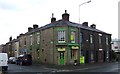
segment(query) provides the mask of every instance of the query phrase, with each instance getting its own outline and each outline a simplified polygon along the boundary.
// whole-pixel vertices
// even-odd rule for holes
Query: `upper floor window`
[[[108,45],[108,37],[106,37],[106,45]]]
[[[24,39],[24,45],[26,45],[26,36]]]
[[[83,35],[84,34],[80,33],[80,43],[82,43],[83,39]]]
[[[102,34],[99,34],[99,44],[103,43],[102,42]]]
[[[40,35],[41,34],[37,33],[37,44],[40,44]]]
[[[20,48],[22,45],[22,39],[20,39],[19,44]]]
[[[75,43],[75,31],[72,31],[71,34],[70,38],[71,42],[71,43]]]
[[[62,31],[58,31],[58,43],[64,43],[65,41],[65,31],[64,30]]]
[[[93,41],[93,35],[90,35],[90,42],[92,45]]]
[[[31,46],[33,42],[33,38],[31,34],[30,36],[30,44]]]

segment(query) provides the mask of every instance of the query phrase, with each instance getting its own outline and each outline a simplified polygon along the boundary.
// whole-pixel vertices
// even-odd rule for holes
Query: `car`
[[[23,54],[25,55],[21,55],[17,58],[16,63],[18,65],[32,65],[32,56],[29,54]]]
[[[16,57],[10,57],[8,61],[8,62],[12,64],[12,63],[16,63]]]
[[[0,53],[0,68],[2,68],[2,71],[7,71],[8,69],[8,54],[6,53]]]

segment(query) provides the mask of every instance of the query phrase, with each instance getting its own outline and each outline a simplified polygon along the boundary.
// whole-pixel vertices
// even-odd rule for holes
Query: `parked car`
[[[32,56],[29,54],[23,54],[25,55],[21,55],[17,58],[16,63],[18,65],[32,65]]]
[[[2,71],[7,71],[8,67],[8,54],[6,53],[0,53],[0,68],[2,68]]]
[[[16,57],[10,57],[8,61],[10,63],[16,63]]]

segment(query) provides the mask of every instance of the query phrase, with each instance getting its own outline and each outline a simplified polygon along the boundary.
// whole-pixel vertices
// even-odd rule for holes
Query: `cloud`
[[[42,0],[44,1],[38,0],[0,0],[0,7],[1,9],[10,10],[24,10],[32,7],[37,5],[41,5],[45,3],[47,0]]]
[[[0,2],[0,8],[4,10],[4,9],[7,10],[5,9],[10,10],[16,10],[17,9],[15,5],[2,2]]]

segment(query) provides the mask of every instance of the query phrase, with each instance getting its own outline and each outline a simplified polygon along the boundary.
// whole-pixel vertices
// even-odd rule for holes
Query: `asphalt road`
[[[9,67],[7,72],[3,72],[6,74],[28,74],[26,73],[31,74],[40,74],[47,73],[51,74],[56,73],[61,73],[65,72],[67,73],[71,73],[73,74],[73,72],[80,74],[100,74],[104,73],[107,74],[105,73],[110,74],[120,74],[120,63],[116,62],[112,63],[108,63],[100,64],[84,65],[82,66],[84,67],[78,66],[72,66],[74,67],[70,66],[68,67],[70,68],[63,66],[65,67],[58,67],[60,68],[56,67],[58,68],[54,67],[49,67],[42,65],[36,65],[26,66],[22,66],[14,64],[9,64]]]

